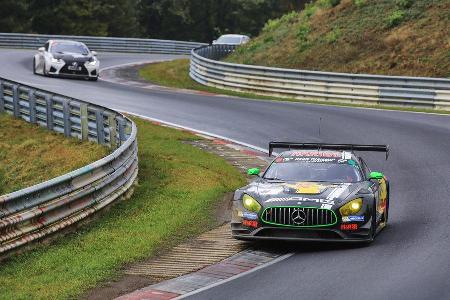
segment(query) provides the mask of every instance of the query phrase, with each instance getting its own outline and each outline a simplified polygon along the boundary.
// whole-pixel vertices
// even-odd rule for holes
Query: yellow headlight
[[[258,213],[261,209],[261,206],[255,199],[250,196],[246,194],[245,193],[242,200],[243,201],[243,205],[247,210]]]
[[[360,197],[349,202],[343,206],[339,209],[342,216],[346,216],[353,215],[357,213],[361,210],[362,206],[362,200]]]

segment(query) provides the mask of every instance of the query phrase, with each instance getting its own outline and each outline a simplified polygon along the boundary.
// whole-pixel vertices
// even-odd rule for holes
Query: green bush
[[[339,28],[336,28],[326,34],[325,37],[325,41],[330,44],[334,43],[338,40],[341,35],[341,32]]]
[[[395,3],[398,8],[403,9],[410,8],[414,2],[414,0],[395,0]]]
[[[358,8],[363,7],[366,3],[367,0],[353,0],[353,2]]]
[[[405,12],[400,10],[397,10],[392,13],[392,14],[388,16],[387,21],[387,27],[390,28],[397,26],[400,24],[401,24],[405,17]]]
[[[340,0],[318,0],[317,3],[318,7],[323,8],[329,8],[337,6],[340,2]]]

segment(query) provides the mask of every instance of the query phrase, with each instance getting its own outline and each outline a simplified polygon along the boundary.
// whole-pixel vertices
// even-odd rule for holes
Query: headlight
[[[362,206],[362,198],[357,198],[353,200],[342,206],[339,210],[342,216],[346,216],[353,215],[357,213],[361,210]]]
[[[95,60],[89,61],[88,60],[88,64],[92,66],[95,66],[97,62],[97,60],[93,59]]]
[[[242,199],[244,208],[245,207],[247,210],[258,213],[261,209],[261,206],[255,199],[250,196],[246,194],[245,193]]]
[[[61,59],[51,58],[51,62],[54,63],[58,63],[62,62]]]

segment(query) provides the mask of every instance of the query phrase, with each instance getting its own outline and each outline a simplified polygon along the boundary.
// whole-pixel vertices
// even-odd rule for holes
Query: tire
[[[36,60],[33,56],[33,74],[37,75],[35,74],[37,74],[36,71]]]
[[[46,70],[46,65],[44,61],[43,71],[43,75],[45,76],[48,76],[48,74]]]

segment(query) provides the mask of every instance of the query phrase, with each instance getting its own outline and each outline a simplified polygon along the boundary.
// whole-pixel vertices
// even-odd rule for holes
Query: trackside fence
[[[366,75],[309,71],[227,63],[219,60],[235,51],[235,46],[225,45],[210,45],[191,50],[190,77],[200,84],[231,90],[278,97],[335,102],[377,105],[376,104],[434,109],[450,110],[450,79],[440,78],[407,77],[393,76]]]
[[[91,215],[111,203],[121,198],[132,186],[137,177],[138,169],[136,126],[132,120],[117,112],[103,107],[8,80],[0,77],[0,113],[6,113],[73,138],[95,142],[110,148],[111,154],[91,164],[69,173],[42,183],[8,194],[0,196],[0,255],[69,226]]]
[[[36,49],[43,46],[46,41],[50,39],[66,39],[79,41],[84,43],[92,50],[98,51],[113,52],[138,53],[150,53],[173,54],[184,54],[189,55],[191,50],[198,47],[207,45],[203,43],[179,41],[152,39],[126,38],[108,37],[78,36],[54,35],[29,34],[7,33],[0,33],[0,47],[13,48]]]

